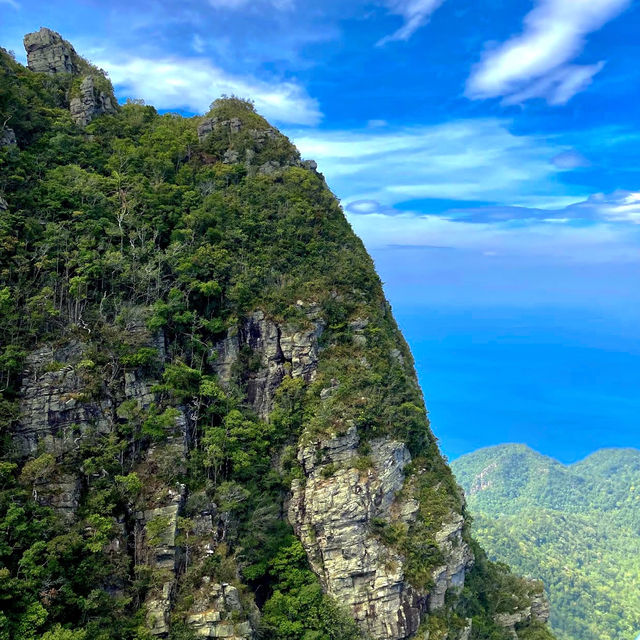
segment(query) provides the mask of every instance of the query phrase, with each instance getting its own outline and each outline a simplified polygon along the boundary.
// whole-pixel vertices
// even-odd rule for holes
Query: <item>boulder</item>
[[[15,146],[17,143],[16,135],[13,129],[7,127],[0,131],[0,148],[2,147]]]

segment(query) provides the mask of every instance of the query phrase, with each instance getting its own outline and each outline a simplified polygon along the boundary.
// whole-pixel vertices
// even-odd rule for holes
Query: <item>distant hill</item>
[[[640,628],[640,451],[632,449],[607,449],[598,451],[582,461],[568,466],[534,451],[525,445],[508,444],[483,449],[453,461],[452,467],[467,496],[469,509],[474,518],[474,532],[492,559],[506,562],[519,572],[541,578],[547,587],[552,605],[551,625],[560,640],[635,640]]]

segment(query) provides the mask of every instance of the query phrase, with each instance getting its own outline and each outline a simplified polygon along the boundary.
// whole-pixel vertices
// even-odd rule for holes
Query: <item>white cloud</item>
[[[229,9],[233,10],[245,7],[250,4],[255,4],[255,0],[208,0],[209,4],[214,8]],[[281,10],[290,9],[294,7],[294,0],[265,0],[265,3]]]
[[[19,10],[21,7],[17,0],[0,0],[0,4],[7,4],[16,10]]]
[[[601,193],[593,195],[585,202],[576,204],[568,209],[574,216],[579,216],[586,217],[590,215],[595,218],[616,222],[631,223],[631,224],[640,225],[640,192],[619,190],[609,194],[603,194]]]
[[[390,41],[407,40],[412,36],[415,31],[428,22],[431,14],[439,8],[443,4],[444,0],[384,0],[390,12],[396,15],[400,15],[404,20],[402,27],[392,34],[381,39],[377,44],[382,45]]]
[[[318,161],[320,170],[325,174],[334,191],[348,204],[358,200],[377,200],[385,207],[412,200],[427,198],[494,202],[506,205],[522,204],[555,207],[560,197],[563,204],[582,200],[589,194],[573,191],[558,182],[560,170],[550,161],[567,147],[556,146],[543,137],[515,135],[509,131],[507,122],[496,119],[455,120],[438,126],[408,128],[397,130],[368,128],[359,131],[301,132],[291,134],[303,154]]]
[[[411,212],[373,213],[366,214],[348,212],[348,218],[356,233],[362,238],[369,250],[398,246],[410,248],[429,247],[450,248],[484,255],[543,256],[572,261],[589,262],[624,262],[640,260],[640,241],[637,234],[630,232],[628,226],[603,222],[580,226],[566,224],[571,218],[543,220],[534,225],[511,225],[507,223],[459,221],[440,216],[426,215]]]
[[[564,104],[590,83],[594,75],[602,69],[604,62],[587,65],[571,65],[567,64],[581,52],[588,34],[599,29],[607,22],[615,17],[631,4],[631,0],[537,0],[536,6],[524,19],[524,28],[521,34],[510,39],[501,45],[487,50],[481,61],[473,70],[467,84],[467,95],[473,99],[503,96],[506,104],[520,103],[531,98],[540,97],[546,98],[550,104],[559,105]]]
[[[136,98],[142,98],[160,109],[184,109],[201,113],[205,112],[213,100],[223,94],[232,94],[253,99],[257,110],[266,117],[275,121],[293,124],[310,125],[316,124],[321,117],[317,102],[308,96],[304,89],[294,82],[271,83],[253,78],[235,76],[227,73],[204,58],[177,58],[153,59],[134,57],[122,61],[96,60],[98,65],[107,70],[120,95],[124,94]]]

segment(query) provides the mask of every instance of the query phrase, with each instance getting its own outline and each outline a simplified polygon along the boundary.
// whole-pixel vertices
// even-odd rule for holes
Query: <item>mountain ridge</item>
[[[640,575],[640,563],[636,559],[640,551],[640,451],[632,448],[610,448],[598,450],[580,461],[565,465],[524,445],[508,444],[482,449],[453,461],[451,467],[467,494],[469,510],[474,519],[473,529],[493,560],[507,562],[523,574],[540,576],[547,586],[552,606],[551,626],[561,640],[588,640],[634,638],[640,625],[640,602],[636,588]]]
[[[463,498],[431,432],[411,353],[395,322],[372,261],[314,163],[303,159],[289,140],[256,112],[252,102],[234,96],[215,99],[206,115],[189,118],[164,114],[136,99],[117,106],[108,77],[80,57],[58,33],[45,29],[26,36],[28,69],[0,49],[0,373],[0,640],[193,640],[210,637],[231,640],[427,640],[550,640],[548,603],[539,582],[519,578],[505,566],[491,562],[471,536]]]

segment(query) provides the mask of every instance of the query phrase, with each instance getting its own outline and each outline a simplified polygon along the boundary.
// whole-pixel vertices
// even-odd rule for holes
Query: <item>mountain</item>
[[[58,33],[45,29],[25,37],[28,69],[0,50],[0,336],[0,448],[0,639],[129,640],[210,638],[284,640],[390,640],[549,639],[547,602],[540,583],[515,577],[505,566],[491,563],[471,537],[462,496],[430,430],[410,351],[398,330],[369,256],[312,161],[304,161],[289,140],[256,113],[251,102],[233,96],[215,100],[206,116],[189,118],[159,112],[137,100],[118,106],[106,74],[82,58]]]
[[[598,451],[581,462],[566,466],[523,445],[509,444],[480,450],[455,460],[451,466],[467,496],[469,509],[474,519],[473,531],[492,559],[509,563],[519,572],[540,577],[547,587],[551,604],[551,625],[558,638],[564,640],[634,640],[640,630],[640,464],[640,451],[632,449],[607,449]]]

